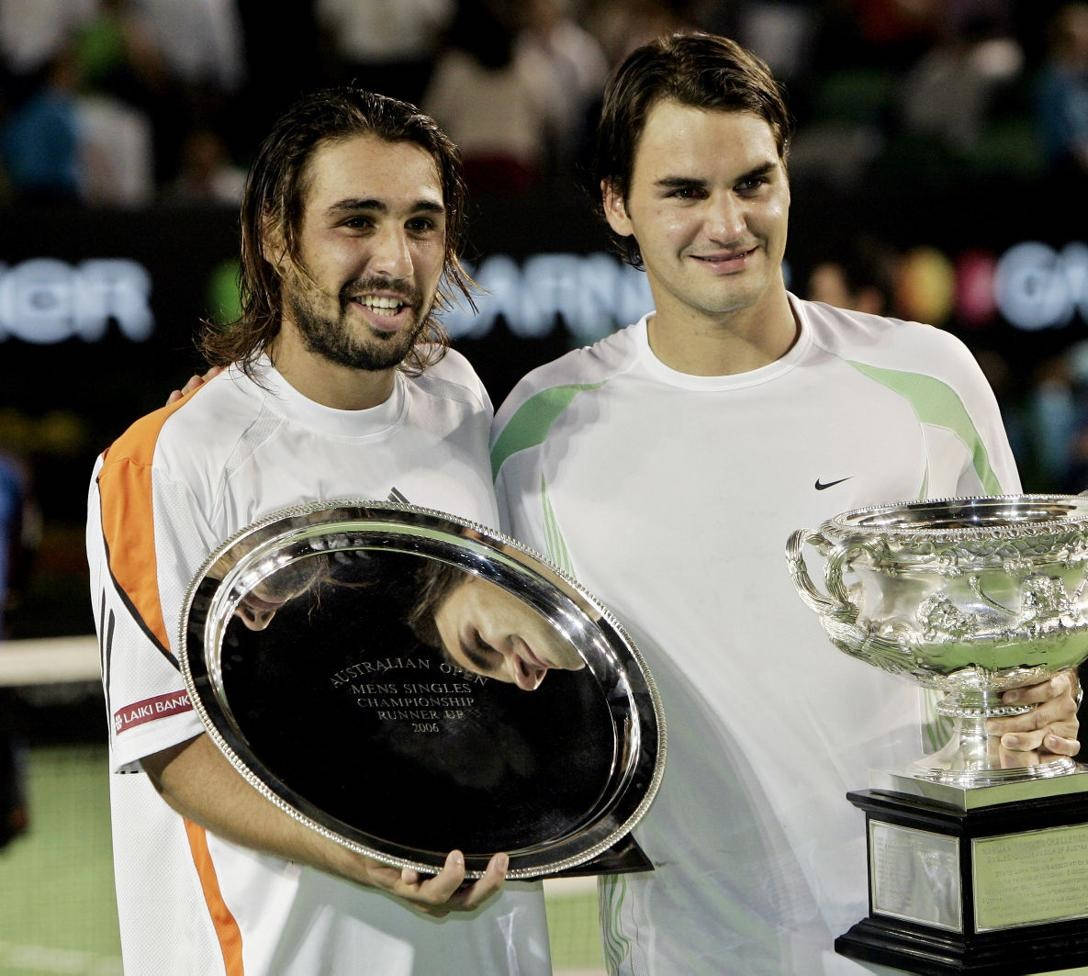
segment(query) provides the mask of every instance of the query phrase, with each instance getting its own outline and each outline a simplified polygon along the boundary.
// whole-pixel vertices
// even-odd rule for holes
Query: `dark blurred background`
[[[827,0],[823,2],[579,0],[317,0],[274,6],[255,0],[0,0],[0,449],[25,483],[21,550],[38,552],[7,620],[10,637],[90,633],[83,537],[86,484],[95,454],[202,365],[191,341],[200,318],[230,320],[237,310],[237,208],[246,166],[272,121],[301,90],[346,79],[416,102],[438,118],[463,149],[472,198],[468,263],[484,290],[476,316],[463,309],[446,320],[458,347],[472,359],[497,405],[524,371],[638,318],[650,305],[644,277],[613,258],[581,181],[603,80],[631,48],[669,29],[698,28],[733,36],[762,55],[785,83],[798,128],[789,165],[794,190],[788,280],[796,294],[918,321],[959,334],[975,352],[998,394],[1027,490],[1078,491],[1088,486],[1088,245],[1085,223],[1088,168],[1088,4],[1027,0]]]

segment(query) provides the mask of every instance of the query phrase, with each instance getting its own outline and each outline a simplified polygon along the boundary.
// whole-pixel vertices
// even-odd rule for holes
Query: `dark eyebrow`
[[[656,181],[655,185],[664,189],[689,188],[706,188],[707,184],[706,180],[676,176],[669,176]]]
[[[389,209],[385,203],[377,199],[343,199],[328,207],[326,213],[331,216],[335,216],[360,211],[370,211],[385,212]]]
[[[490,673],[493,667],[492,661],[489,660],[483,650],[473,647],[462,641],[460,644],[460,649],[470,663],[476,667],[481,672],[485,673]]]
[[[665,189],[707,189],[708,181],[703,179],[678,176],[668,176],[656,181],[655,186]],[[740,175],[735,182],[741,182],[755,178],[765,176],[774,171],[778,163],[771,161],[767,161]]]
[[[349,198],[338,201],[325,210],[329,217],[341,216],[362,211],[385,213],[389,212],[389,207],[384,201],[374,198],[357,199]],[[410,209],[412,213],[444,214],[444,206],[430,199],[418,199]]]
[[[740,182],[757,177],[765,176],[772,172],[776,167],[778,163],[768,161],[741,175],[737,181]]]

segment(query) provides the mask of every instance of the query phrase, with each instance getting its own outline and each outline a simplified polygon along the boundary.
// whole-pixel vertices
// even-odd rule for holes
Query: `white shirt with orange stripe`
[[[138,761],[203,732],[176,662],[179,620],[187,587],[209,553],[233,533],[265,514],[301,501],[347,496],[385,498],[395,491],[411,502],[493,525],[498,523],[486,454],[492,405],[465,358],[451,353],[416,379],[398,374],[392,396],[376,408],[358,411],[333,410],[302,397],[267,362],[259,365],[256,382],[232,368],[183,400],[140,419],[97,460],[90,488],[87,539],[93,604],[103,655],[103,679],[110,722],[111,793],[116,884],[125,973],[249,976],[482,974],[535,976],[551,971],[540,885],[512,884],[480,910],[439,920],[420,915],[385,894],[357,886],[309,868],[229,843],[179,816],[158,796]]]

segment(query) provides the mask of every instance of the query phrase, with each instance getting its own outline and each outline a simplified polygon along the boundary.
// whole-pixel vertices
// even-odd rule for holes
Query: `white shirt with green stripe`
[[[668,724],[668,761],[659,795],[635,834],[657,869],[605,880],[600,889],[604,949],[610,972],[642,976],[889,973],[834,955],[833,939],[867,913],[864,825],[844,793],[868,787],[869,769],[900,766],[934,745],[922,735],[932,711],[914,685],[836,652],[790,582],[783,553],[788,534],[851,508],[896,500],[1020,491],[1018,477],[994,397],[971,355],[956,338],[930,327],[846,311],[789,297],[800,327],[798,341],[779,361],[745,374],[704,377],[675,372],[656,358],[648,343],[646,320],[528,374],[496,415],[491,462],[506,529],[574,574],[619,614],[649,662],[661,690]]]

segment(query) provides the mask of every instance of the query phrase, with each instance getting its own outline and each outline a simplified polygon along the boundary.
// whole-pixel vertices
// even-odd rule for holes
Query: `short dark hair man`
[[[790,532],[856,506],[898,499],[1018,491],[1019,482],[995,401],[972,357],[954,337],[930,328],[800,301],[785,290],[781,265],[787,237],[789,120],[778,88],[762,61],[728,39],[690,33],[663,38],[633,52],[608,82],[600,126],[597,171],[605,218],[629,259],[646,270],[656,310],[631,327],[528,374],[498,412],[491,459],[508,531],[549,554],[610,604],[632,632],[656,675],[669,725],[669,757],[660,793],[635,834],[657,870],[605,879],[600,889],[605,954],[611,973],[764,974],[805,976],[871,971],[832,952],[833,939],[867,912],[864,834],[843,794],[867,783],[869,768],[901,765],[917,754],[920,704],[915,688],[833,651],[789,582],[782,550]],[[1029,692],[1049,726],[1004,737],[1006,747],[1074,754],[1078,748],[1071,684],[1065,675]]]
[[[391,495],[494,525],[497,519],[486,456],[491,403],[467,361],[445,348],[433,308],[467,283],[457,261],[464,199],[457,151],[432,120],[402,102],[350,88],[319,92],[302,100],[278,122],[253,163],[243,204],[243,318],[233,328],[204,337],[211,360],[231,366],[196,392],[138,421],[97,460],[90,490],[87,539],[96,623],[103,647],[104,683],[110,720],[111,790],[118,900],[125,968],[133,973],[311,976],[318,974],[547,973],[550,969],[540,886],[507,891],[483,905],[503,884],[507,858],[496,854],[482,879],[464,888],[464,857],[452,851],[441,874],[426,880],[362,857],[302,826],[250,788],[209,741],[187,697],[176,660],[179,619],[187,586],[212,548],[261,515],[304,499]],[[474,913],[462,922],[445,924],[409,909],[409,904],[436,916],[455,909]],[[375,797],[397,786],[374,783]]]

